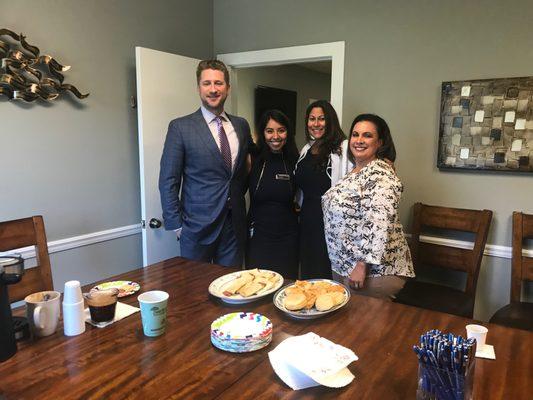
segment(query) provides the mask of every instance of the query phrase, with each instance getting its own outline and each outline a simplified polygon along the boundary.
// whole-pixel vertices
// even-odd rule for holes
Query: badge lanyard
[[[254,195],[256,194],[261,183],[265,168],[266,164],[266,159],[263,163],[258,182],[254,191]],[[281,154],[282,156],[282,160],[284,168],[285,174],[288,178],[287,181],[292,192],[292,189],[290,181],[290,176],[288,173],[287,167],[284,158],[283,152]],[[276,180],[278,176],[282,174],[276,174]]]

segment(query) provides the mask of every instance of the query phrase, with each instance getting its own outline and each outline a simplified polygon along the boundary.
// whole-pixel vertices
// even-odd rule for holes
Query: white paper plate
[[[271,288],[265,291],[261,291],[254,295],[248,297],[244,297],[238,294],[231,296],[227,296],[223,294],[225,287],[242,273],[247,271],[240,271],[224,275],[211,282],[208,289],[209,293],[225,302],[232,304],[242,304],[255,301],[277,291],[283,284],[283,277],[276,272],[268,270],[260,269],[259,272],[270,272],[276,274],[278,277],[278,282]]]
[[[270,320],[263,315],[251,312],[235,312],[217,318],[211,325],[211,341],[214,346],[222,350],[232,352],[249,352],[258,350],[266,346],[271,342],[273,326]]]
[[[350,291],[343,285],[335,281],[326,279],[311,279],[307,282],[316,282],[323,281],[340,286],[344,289],[345,295],[343,302],[334,307],[329,310],[325,311],[319,311],[315,308],[298,310],[296,311],[287,310],[284,305],[283,301],[286,296],[285,290],[289,287],[294,285],[292,283],[280,289],[274,296],[274,305],[279,309],[288,315],[294,318],[301,319],[315,319],[335,311],[347,304],[350,298]]]

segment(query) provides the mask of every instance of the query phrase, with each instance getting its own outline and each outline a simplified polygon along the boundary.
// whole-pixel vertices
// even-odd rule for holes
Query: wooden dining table
[[[140,312],[103,328],[87,325],[85,333],[72,337],[64,336],[61,322],[56,334],[32,341],[19,342],[19,350],[12,358],[0,363],[0,399],[232,399],[416,399],[418,373],[418,360],[412,349],[424,332],[433,329],[465,335],[465,326],[473,320],[358,295],[353,292],[349,302],[341,309],[315,320],[297,320],[274,307],[272,294],[252,303],[236,305],[227,304],[208,293],[208,286],[214,279],[236,270],[215,265],[195,262],[179,257],[113,277],[106,280],[130,280],[140,284],[140,293],[152,290],[162,290],[169,293],[166,333],[153,339],[143,335]],[[277,376],[269,362],[268,353],[286,338],[311,332],[352,350],[360,358],[348,366],[355,378],[348,386],[337,389],[321,386],[294,391]],[[474,380],[474,399],[531,399],[533,391],[533,333],[491,324],[483,324],[489,328],[487,343],[495,346],[496,360],[476,358]],[[212,321],[225,314],[238,311],[256,312],[268,317],[273,322],[273,340],[267,347],[251,353],[230,353],[215,348],[210,341],[210,328]],[[137,295],[119,299],[125,303],[138,306]]]

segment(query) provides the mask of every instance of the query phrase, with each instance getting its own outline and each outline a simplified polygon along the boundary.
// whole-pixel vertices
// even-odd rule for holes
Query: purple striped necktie
[[[218,133],[220,142],[220,149],[222,156],[224,162],[227,168],[231,171],[232,167],[232,163],[231,152],[229,142],[225,131],[222,123],[223,117],[217,116],[215,119],[217,126]]]

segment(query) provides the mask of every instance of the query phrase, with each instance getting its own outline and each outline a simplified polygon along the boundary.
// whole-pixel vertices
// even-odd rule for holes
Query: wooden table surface
[[[415,399],[417,383],[417,359],[412,349],[422,333],[435,328],[447,332],[465,335],[464,327],[472,320],[357,295],[353,295],[345,307],[321,319],[306,321],[292,319],[274,307],[271,295],[257,302],[241,305],[229,305],[209,295],[207,289],[211,281],[233,270],[213,265],[196,263],[177,257],[146,268],[125,273],[107,280],[133,280],[141,285],[141,292],[158,289],[169,292],[167,332],[161,337],[151,338],[143,336],[139,312],[101,330],[88,325],[85,334],[73,337],[64,337],[61,323],[56,334],[30,342],[19,343],[19,351],[10,359],[0,364],[0,399],[67,399],[132,398],[155,399],[213,399]],[[286,337],[312,332],[353,350],[360,358],[348,367],[356,377],[351,384],[341,389],[321,387],[293,391],[278,378],[270,365],[267,354]],[[474,396],[478,399],[530,399],[533,392],[533,362],[531,354],[533,333],[484,323],[489,329],[487,343],[495,346],[496,360],[477,359],[474,384]],[[239,354],[225,352],[213,347],[210,341],[210,323],[219,316],[236,311],[251,311],[260,313],[271,319],[274,328],[273,341],[269,346],[256,352]],[[120,300],[126,303],[138,306],[135,295]]]

